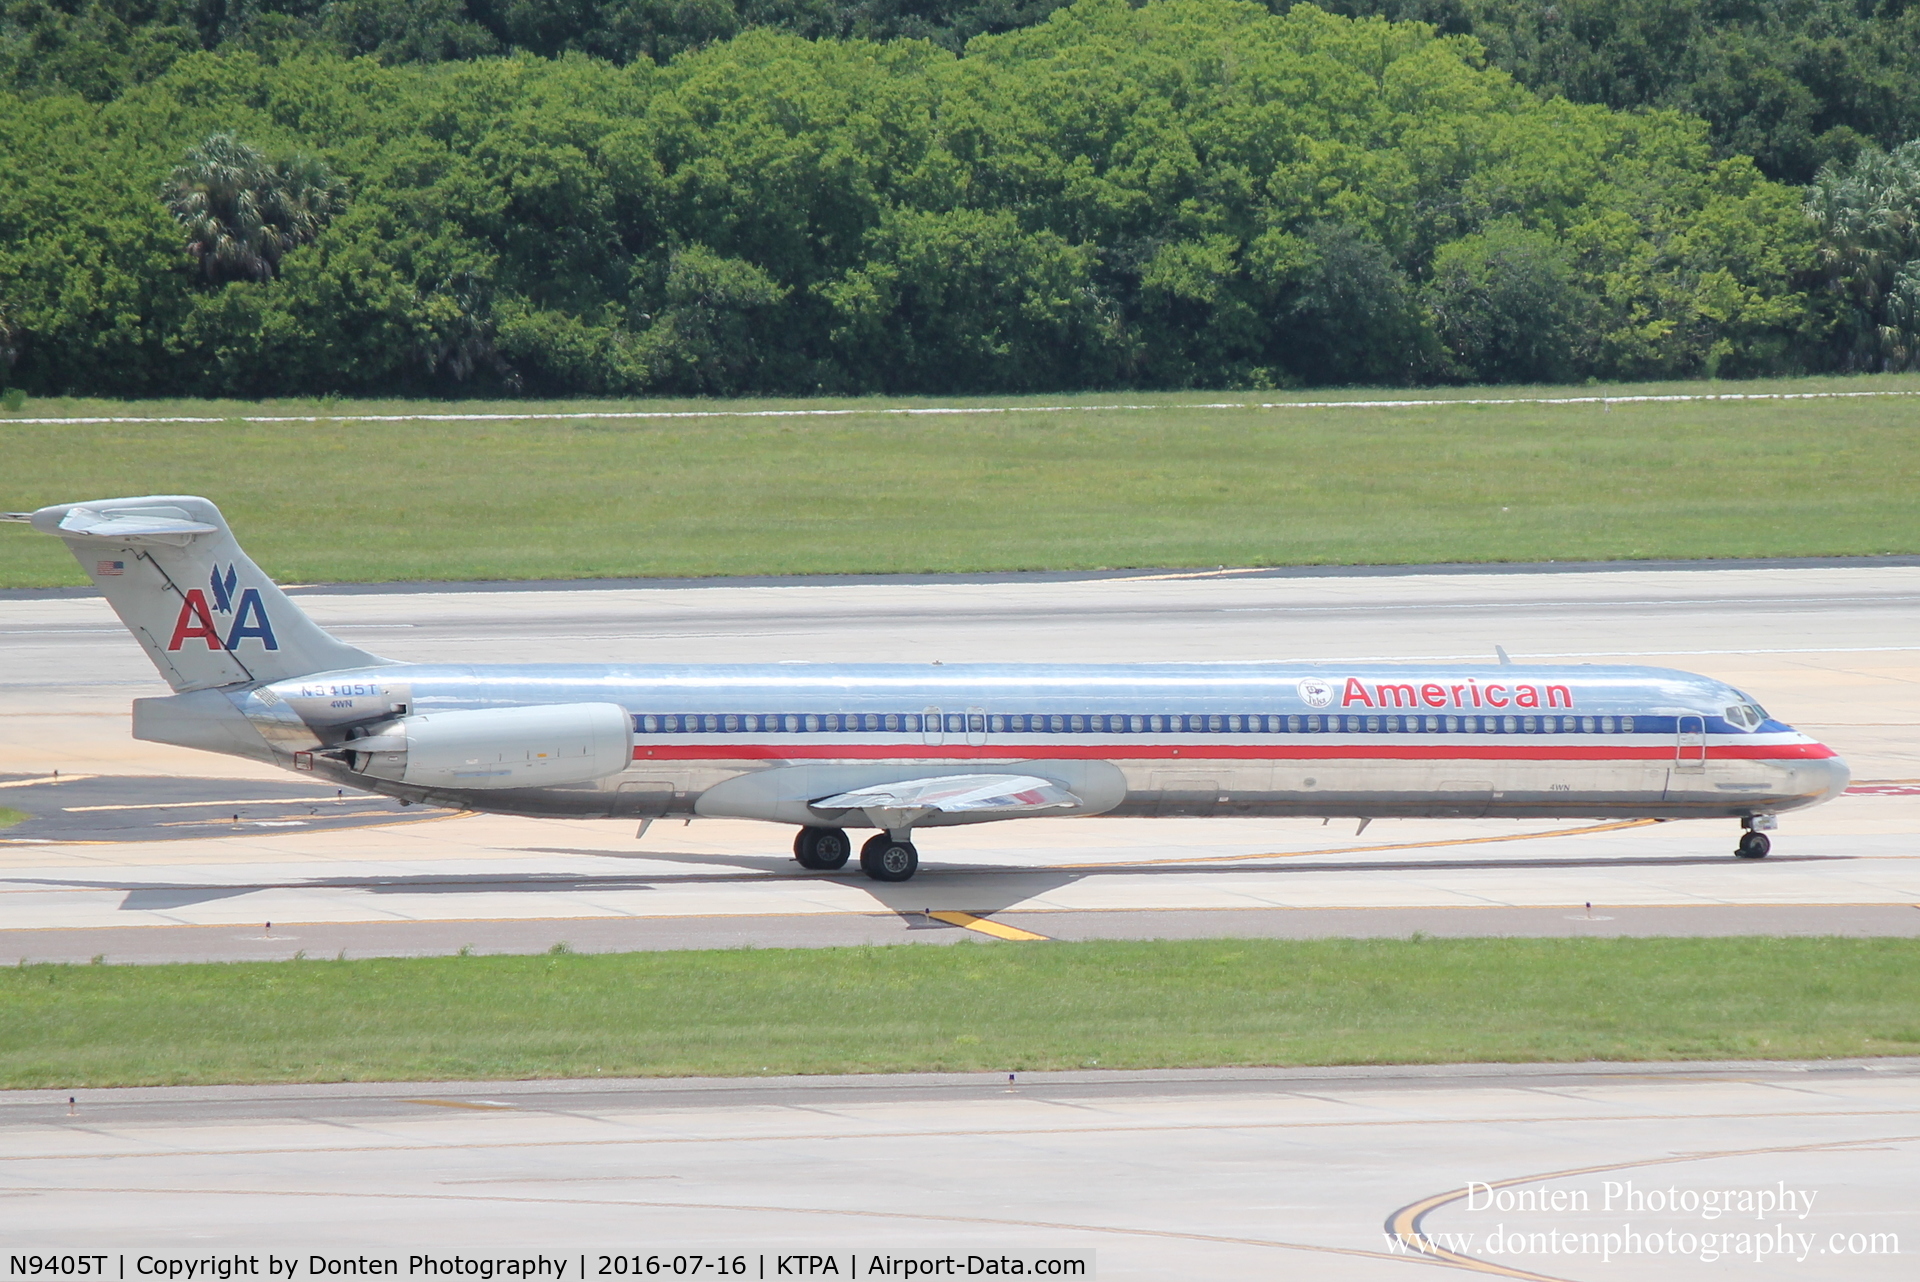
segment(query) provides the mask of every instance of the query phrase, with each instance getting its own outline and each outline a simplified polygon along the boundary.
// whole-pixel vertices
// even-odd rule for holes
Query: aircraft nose
[[[1788,765],[1789,782],[1787,790],[1795,797],[1795,808],[1820,804],[1839,796],[1845,792],[1852,778],[1851,770],[1845,760],[1836,754],[1822,758],[1801,758]]]
[[[1818,768],[1810,782],[1819,788],[1818,795],[1813,799],[1816,803],[1828,801],[1844,793],[1851,782],[1852,774],[1850,768],[1843,758],[1836,755],[1806,764]]]

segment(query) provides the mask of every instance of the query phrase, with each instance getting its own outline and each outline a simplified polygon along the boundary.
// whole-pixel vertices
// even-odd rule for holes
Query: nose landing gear
[[[1776,821],[1774,816],[1768,815],[1748,816],[1742,820],[1743,834],[1736,847],[1736,857],[1748,859],[1764,858],[1770,851],[1770,839],[1765,832],[1774,828]]]

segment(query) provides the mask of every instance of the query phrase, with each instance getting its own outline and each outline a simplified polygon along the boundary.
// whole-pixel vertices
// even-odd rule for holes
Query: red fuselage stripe
[[[1103,745],[1029,743],[986,746],[902,744],[791,744],[717,742],[709,744],[661,744],[635,746],[635,760],[763,760],[767,761],[862,760],[914,761],[1076,759],[1123,761],[1265,760],[1276,761],[1337,760],[1469,760],[1637,762],[1677,759],[1673,745],[1439,745],[1409,744],[1180,745],[1115,743]],[[1833,758],[1836,754],[1824,744],[1807,742],[1782,744],[1710,744],[1705,751],[1711,760],[1797,760]]]

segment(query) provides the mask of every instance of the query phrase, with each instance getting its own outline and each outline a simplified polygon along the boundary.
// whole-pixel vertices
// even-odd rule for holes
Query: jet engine
[[[356,771],[377,778],[425,787],[454,789],[507,789],[587,782],[623,771],[632,760],[632,717],[622,706],[610,703],[575,703],[478,710],[419,713],[368,726],[365,734],[334,745]]]

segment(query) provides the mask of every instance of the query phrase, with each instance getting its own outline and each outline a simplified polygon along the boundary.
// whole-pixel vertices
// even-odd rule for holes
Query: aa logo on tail
[[[211,650],[235,650],[244,639],[253,638],[261,641],[267,650],[277,650],[278,646],[258,588],[248,587],[240,590],[236,599],[237,569],[230,565],[223,570],[215,564],[210,577],[211,607],[206,593],[197,588],[186,590],[168,650],[179,651],[188,640],[200,640]],[[231,618],[224,639],[213,617],[217,613]]]

